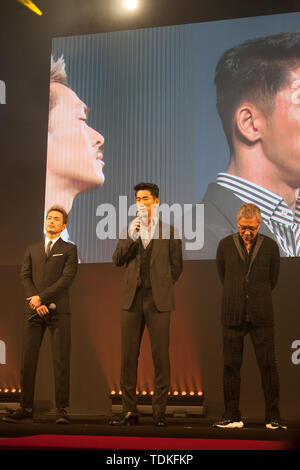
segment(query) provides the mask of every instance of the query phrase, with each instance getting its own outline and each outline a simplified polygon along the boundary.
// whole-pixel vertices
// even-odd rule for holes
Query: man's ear
[[[235,118],[236,128],[239,133],[250,145],[256,143],[261,138],[261,134],[262,128],[265,122],[265,119],[261,111],[258,110],[253,104],[249,103],[244,103],[236,109]]]

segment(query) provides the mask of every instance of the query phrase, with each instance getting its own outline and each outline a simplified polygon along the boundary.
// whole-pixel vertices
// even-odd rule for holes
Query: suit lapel
[[[63,239],[59,238],[54,245],[50,252],[49,257],[53,254],[55,253],[61,248],[62,240]]]
[[[244,263],[245,261],[245,256],[242,248],[240,242],[239,237],[239,233],[235,233],[234,235],[233,233],[233,240],[239,253],[241,258]]]
[[[247,275],[248,276],[251,270],[254,261],[263,242],[264,238],[262,235],[258,234],[257,237],[256,243],[254,248],[248,270]],[[244,263],[245,261],[245,256],[239,240],[239,233],[235,233],[232,237],[236,247],[240,255]]]
[[[39,248],[41,255],[44,261],[45,260],[46,262],[47,256],[46,258],[45,247],[45,238],[40,244]]]
[[[62,243],[62,239],[60,237],[55,243],[53,247],[50,252],[49,257],[46,256],[45,247],[45,240],[42,241],[40,246],[43,258],[45,260],[49,259],[51,255],[57,252],[60,248]]]
[[[161,237],[162,229],[162,224],[161,220],[159,220],[156,226],[156,228],[153,237],[152,244],[153,242],[152,248],[152,250],[150,264],[151,266],[153,262],[159,253],[161,244],[159,242],[159,238]]]
[[[261,246],[263,242],[264,238],[262,235],[258,234],[257,237],[256,243],[253,251],[249,267],[247,275],[248,276],[252,267],[254,261]]]

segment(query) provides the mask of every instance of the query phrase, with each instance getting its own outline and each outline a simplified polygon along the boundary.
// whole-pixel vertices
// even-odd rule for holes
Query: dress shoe
[[[276,430],[286,430],[287,428],[287,426],[282,424],[280,421],[276,420],[271,420],[270,422],[266,423],[266,427],[267,429]]]
[[[118,419],[113,419],[109,421],[109,424],[115,426],[134,426],[139,424],[139,419],[137,413],[133,412],[127,412],[124,416]]]
[[[27,422],[33,418],[33,412],[32,408],[23,408],[21,407],[16,409],[13,413],[7,415],[2,418],[2,421],[9,423],[18,423]]]
[[[166,419],[164,414],[160,414],[153,417],[153,421],[155,426],[160,427],[166,427],[167,425]]]
[[[243,421],[239,420],[229,419],[223,419],[223,420],[216,422],[211,426],[214,427],[218,427],[216,428],[226,429],[243,428],[244,426],[244,425]]]
[[[67,412],[65,408],[57,408],[56,413],[56,424],[70,424],[70,421]]]

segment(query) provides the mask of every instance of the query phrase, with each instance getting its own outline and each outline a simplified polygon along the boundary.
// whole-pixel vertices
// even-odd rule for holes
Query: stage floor
[[[70,416],[71,424],[67,425],[55,425],[55,415],[36,416],[32,422],[13,424],[0,421],[0,449],[92,449],[158,449],[225,450],[296,450],[300,441],[300,422],[286,422],[288,430],[267,430],[263,421],[259,422],[245,421],[245,427],[241,429],[225,430],[213,428],[212,424],[217,418],[206,417],[188,418],[168,418],[168,426],[164,428],[158,428],[153,425],[151,417],[141,417],[139,426],[112,426],[107,423],[111,417],[99,416]]]

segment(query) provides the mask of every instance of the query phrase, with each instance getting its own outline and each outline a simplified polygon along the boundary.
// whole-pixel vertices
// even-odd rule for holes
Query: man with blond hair
[[[261,375],[265,401],[265,420],[267,429],[282,429],[287,428],[280,423],[279,400],[279,381],[275,359],[274,344],[274,318],[271,294],[278,280],[280,261],[278,245],[274,240],[258,232],[262,219],[260,210],[255,204],[245,203],[240,208],[237,215],[238,232],[222,239],[218,246],[216,260],[219,276],[223,286],[223,290],[221,320],[223,329],[223,352],[224,358],[223,381],[225,412],[221,421],[214,423],[215,428],[242,428],[244,425],[239,407],[240,395],[240,371],[242,363],[244,336],[249,333],[252,341]]]

